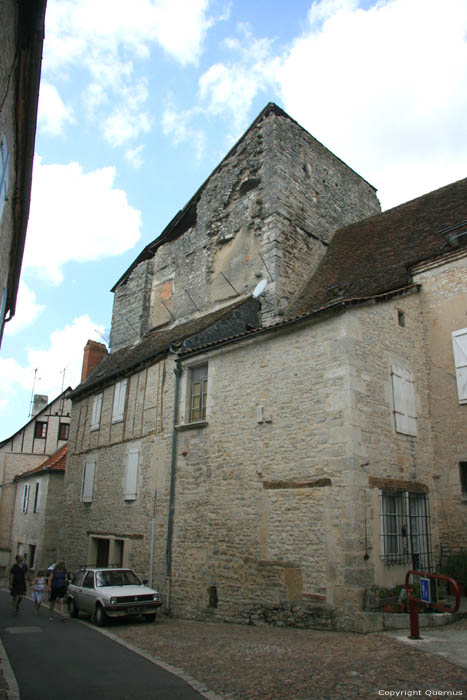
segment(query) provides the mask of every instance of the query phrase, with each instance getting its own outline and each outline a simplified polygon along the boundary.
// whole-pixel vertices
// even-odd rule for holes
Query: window
[[[116,383],[114,393],[112,416],[112,423],[123,421],[126,399],[127,379],[124,379]]]
[[[208,364],[192,368],[190,371],[190,387],[189,422],[203,421],[206,420],[207,388],[208,386]]]
[[[462,329],[452,333],[452,339],[454,360],[456,373],[458,400],[461,405],[467,403],[467,329]]]
[[[40,483],[36,482],[35,486],[34,501],[33,511],[34,513],[38,512],[39,508]]]
[[[90,457],[85,460],[83,471],[82,484],[81,502],[92,502],[93,498],[94,484],[95,473],[96,463],[96,459]]]
[[[126,463],[124,481],[124,500],[134,500],[137,498],[138,484],[138,477],[139,459],[140,451],[139,446],[133,446],[128,449]]]
[[[381,557],[386,564],[406,564],[410,561],[412,568],[416,570],[431,571],[431,539],[428,500],[425,493],[398,491],[381,491],[381,502],[380,515]]]
[[[8,180],[8,174],[9,154],[7,144],[6,137],[2,136],[0,144],[0,219],[2,217],[4,205],[7,200]]]
[[[393,366],[392,371],[393,394],[394,404],[395,428],[397,432],[413,436],[417,436],[417,424],[415,404],[415,400],[414,381],[412,373],[399,367]]]
[[[461,488],[462,495],[467,498],[467,462],[460,462],[459,465],[460,478]]]
[[[41,421],[36,421],[35,426],[34,433],[34,437],[37,438],[45,439],[47,436],[47,429],[48,425],[47,422]]]
[[[24,513],[28,513],[29,495],[30,488],[29,484],[25,484],[23,490],[21,510]]]
[[[92,571],[88,571],[86,575],[82,584],[82,587],[87,588],[94,588],[94,574]]]
[[[58,439],[66,441],[69,437],[69,423],[64,423],[60,422],[59,425]]]
[[[36,549],[36,545],[29,545],[28,550],[29,550],[28,563],[29,568],[34,568],[35,560]]]
[[[103,397],[103,393],[94,396],[93,401],[91,423],[91,431],[99,429],[100,425],[101,414]]]

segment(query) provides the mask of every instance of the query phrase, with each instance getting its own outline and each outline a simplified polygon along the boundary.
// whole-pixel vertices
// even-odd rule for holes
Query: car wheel
[[[73,598],[69,602],[69,610],[70,616],[74,618],[78,617],[79,613],[79,610]]]
[[[149,622],[154,622],[156,618],[156,613],[150,613],[152,614],[147,614],[144,616],[146,621]]]
[[[95,617],[97,625],[101,627],[105,625],[107,621],[107,617],[104,610],[101,605],[97,605],[95,613]]]

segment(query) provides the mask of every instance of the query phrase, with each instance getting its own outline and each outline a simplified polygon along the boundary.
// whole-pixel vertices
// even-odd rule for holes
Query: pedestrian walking
[[[37,575],[33,583],[33,588],[32,597],[34,604],[34,614],[39,614],[40,607],[43,599],[43,595],[45,587],[45,573],[43,569],[40,569],[37,573]]]
[[[18,615],[20,604],[26,592],[26,579],[28,568],[24,561],[23,555],[19,554],[16,557],[16,563],[10,568],[9,585],[12,601],[12,609],[13,615]]]
[[[67,572],[64,561],[60,560],[56,564],[49,577],[48,585],[50,604],[50,620],[53,621],[53,616],[55,601],[59,601],[62,622],[66,619],[64,609],[64,602],[66,594],[67,584]]]

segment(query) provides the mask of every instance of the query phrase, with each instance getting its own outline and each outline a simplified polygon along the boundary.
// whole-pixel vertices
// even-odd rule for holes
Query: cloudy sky
[[[467,0],[287,0],[93,0],[48,0],[30,219],[16,317],[7,325],[0,355],[0,440],[12,434],[28,420],[32,391],[54,398],[64,387],[78,385],[84,344],[88,338],[107,339],[111,321],[112,287],[143,247],[158,236],[269,100],[277,103],[334,153],[376,187],[384,210],[467,175]]]

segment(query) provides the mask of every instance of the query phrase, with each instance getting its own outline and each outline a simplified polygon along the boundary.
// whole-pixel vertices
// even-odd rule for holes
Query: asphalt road
[[[18,616],[12,617],[9,594],[0,590],[0,637],[5,649],[19,688],[21,700],[49,700],[53,698],[65,698],[69,700],[199,700],[203,697],[184,681],[88,626],[69,618],[62,622],[59,615],[54,615],[54,621],[49,621],[48,606],[43,605],[38,616],[34,615],[32,601],[23,600]]]

